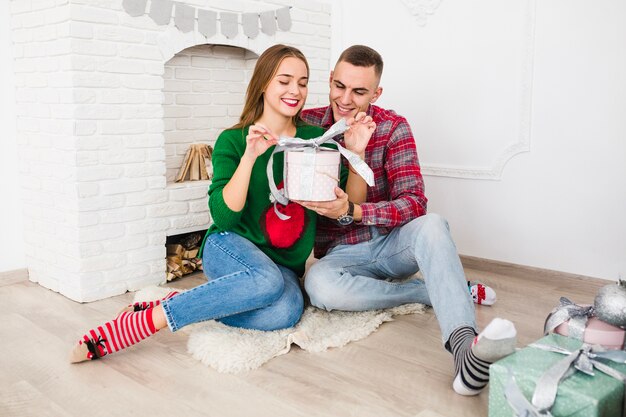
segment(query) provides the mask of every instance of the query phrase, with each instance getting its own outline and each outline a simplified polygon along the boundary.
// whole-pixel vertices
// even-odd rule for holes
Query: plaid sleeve
[[[426,214],[427,202],[424,192],[424,184],[418,159],[415,141],[409,125],[405,120],[400,120],[393,129],[387,143],[384,166],[387,184],[388,195],[375,196],[374,202],[361,204],[362,214],[361,224],[391,227],[402,225],[420,216]]]

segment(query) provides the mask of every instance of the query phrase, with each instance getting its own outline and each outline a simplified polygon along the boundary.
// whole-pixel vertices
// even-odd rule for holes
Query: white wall
[[[10,10],[10,1],[0,1],[0,110],[0,131],[2,135],[0,155],[0,199],[2,207],[0,218],[0,272],[9,271],[26,267],[24,252],[20,195],[18,180],[18,172],[19,166],[17,162],[15,86],[13,70],[13,51],[11,39]]]
[[[626,3],[618,0],[600,0],[590,7],[588,1],[574,0],[537,1],[534,15],[534,53],[530,56],[532,89],[529,102],[524,106],[523,47],[528,42],[518,8],[534,7],[535,1],[500,2],[496,0],[482,0],[469,4],[460,0],[445,0],[427,17],[425,26],[419,26],[403,1],[391,0],[382,9],[378,0],[366,0],[356,3],[345,0],[334,6],[335,18],[342,23],[333,27],[335,51],[359,42],[376,48],[385,58],[384,94],[377,104],[392,108],[407,117],[414,130],[422,165],[474,166],[487,163],[479,156],[492,154],[498,144],[518,141],[523,135],[523,111],[528,109],[530,151],[510,158],[498,179],[473,179],[426,175],[429,210],[447,216],[461,254],[608,279],[626,276],[626,47]],[[496,145],[480,135],[493,135]]]

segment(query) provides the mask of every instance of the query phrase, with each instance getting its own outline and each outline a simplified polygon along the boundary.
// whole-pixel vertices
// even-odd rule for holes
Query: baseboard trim
[[[0,286],[4,286],[28,280],[29,279],[28,268],[19,269],[10,271],[0,272]]]
[[[575,274],[523,265],[464,255],[459,255],[464,268],[473,269],[505,275],[510,275],[518,277],[531,277],[541,279],[554,279],[581,280],[586,281],[591,280],[595,281],[602,280],[612,281],[609,279],[598,278]]]

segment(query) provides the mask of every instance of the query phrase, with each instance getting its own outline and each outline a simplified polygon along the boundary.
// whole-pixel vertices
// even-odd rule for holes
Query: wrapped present
[[[291,200],[314,201],[331,201],[336,199],[335,188],[339,184],[340,166],[340,152],[326,148],[313,149],[309,147],[305,149],[286,151],[284,160],[285,194],[287,198]]]
[[[286,205],[291,200],[326,201],[335,199],[334,188],[338,181],[339,170],[332,167],[322,169],[320,164],[318,177],[318,161],[324,161],[328,158],[337,158],[338,156],[326,156],[329,150],[322,148],[322,144],[334,144],[337,148],[337,152],[346,158],[354,169],[366,182],[370,186],[374,186],[374,174],[370,167],[357,155],[342,146],[332,138],[344,132],[349,128],[343,119],[333,125],[320,137],[311,139],[292,138],[281,136],[268,161],[266,170],[270,189],[276,203]],[[278,190],[274,182],[273,169],[273,156],[279,152],[287,152],[285,160],[284,180],[287,185],[283,190]],[[276,214],[282,221],[290,217],[275,209]],[[316,181],[323,181],[323,184],[316,185]],[[290,175],[297,177],[290,179]],[[332,176],[332,188],[330,188],[331,180]],[[332,197],[328,191],[332,191]],[[314,176],[312,170],[316,171]],[[292,185],[288,186],[291,180]]]
[[[575,338],[589,344],[596,344],[601,345],[607,349],[618,350],[623,348],[626,332],[622,329],[604,322],[594,316],[594,307],[590,306],[575,304],[565,297],[561,297],[559,306],[552,310],[546,320],[544,327],[544,335],[552,331],[558,334]]]
[[[624,408],[626,371],[626,352],[598,349],[573,338],[551,334],[490,366],[489,417],[523,416],[528,417],[550,416],[559,417],[603,417],[626,416]]]

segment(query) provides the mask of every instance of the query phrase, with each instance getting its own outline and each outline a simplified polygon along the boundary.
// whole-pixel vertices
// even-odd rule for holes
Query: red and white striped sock
[[[135,311],[135,312],[144,310],[155,307],[161,304],[162,301],[169,299],[180,293],[177,291],[172,291],[162,298],[157,300],[151,301],[146,301],[136,302],[125,307],[119,311],[118,315],[124,312],[131,312]]]
[[[72,351],[70,357],[70,362],[75,363],[90,360],[98,359],[108,354],[113,353],[135,344],[144,339],[152,335],[158,331],[155,326],[153,320],[153,309],[149,308],[145,310],[136,312],[124,312],[115,319],[88,331],[79,341]]]

